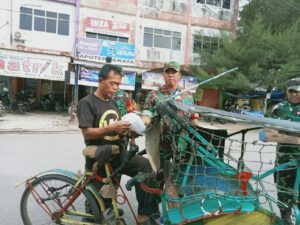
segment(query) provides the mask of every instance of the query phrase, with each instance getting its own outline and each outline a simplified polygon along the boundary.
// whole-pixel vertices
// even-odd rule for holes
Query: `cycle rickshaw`
[[[160,196],[162,208],[162,214],[160,220],[162,224],[186,224],[221,225],[244,224],[267,225],[286,224],[278,215],[278,206],[290,210],[289,224],[300,224],[298,204],[300,176],[299,160],[295,160],[279,165],[275,165],[276,144],[252,139],[248,140],[246,135],[250,131],[265,128],[271,128],[294,134],[294,139],[299,141],[300,125],[292,122],[263,118],[259,118],[196,106],[189,106],[170,99],[158,105],[157,112],[161,119],[168,125],[172,143],[172,157],[164,163],[162,184],[170,183],[172,185],[153,189],[145,189]],[[126,221],[120,219],[117,204],[119,195],[115,194],[112,198],[114,202],[114,211],[108,215],[103,205],[102,198],[98,191],[89,183],[93,178],[103,182],[102,178],[95,178],[95,174],[78,174],[60,169],[55,169],[36,175],[26,181],[26,189],[21,200],[21,212],[24,224],[29,225],[39,225],[31,221],[31,216],[36,218],[36,213],[30,211],[31,204],[36,205],[49,217],[49,224],[76,224],[80,225],[97,224],[126,224]],[[186,113],[194,112],[211,115],[225,119],[254,124],[255,127],[246,128],[232,134],[221,134],[195,126],[183,117],[177,114],[178,109]],[[272,180],[273,174],[280,170],[297,169],[294,189],[280,189]],[[294,201],[290,204],[276,200],[277,190],[283,190],[292,194]],[[126,186],[129,190],[134,184],[143,183],[146,175],[140,174],[128,181]],[[113,174],[108,165],[107,169],[109,182],[114,183]],[[93,208],[91,213],[85,213],[86,201]],[[89,218],[92,222],[83,222],[78,218]],[[240,138],[234,138],[235,134]],[[120,187],[122,193],[124,194],[122,187]]]

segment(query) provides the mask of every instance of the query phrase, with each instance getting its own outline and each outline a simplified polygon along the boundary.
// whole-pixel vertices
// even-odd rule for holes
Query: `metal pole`
[[[75,66],[75,83],[74,90],[74,94],[73,98],[76,105],[78,104],[78,87],[79,89],[78,85],[79,73],[80,67],[77,63]]]
[[[198,87],[211,81],[219,78],[220,77],[225,75],[238,69],[238,67],[231,69],[224,72],[208,79],[197,84],[192,86],[191,87],[179,92],[176,94],[166,99],[166,101],[167,101],[178,96],[187,91]]]

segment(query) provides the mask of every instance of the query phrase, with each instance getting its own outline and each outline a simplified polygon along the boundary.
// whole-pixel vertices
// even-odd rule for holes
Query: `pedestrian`
[[[288,81],[286,86],[286,92],[287,100],[274,106],[271,113],[272,117],[284,120],[288,120],[298,122],[300,122],[300,78],[295,78]],[[280,171],[275,174],[275,181],[277,184],[278,200],[287,204],[291,203],[293,201],[293,197],[291,192],[287,192],[287,189],[293,190],[296,177],[296,169],[290,169],[286,170]],[[291,161],[289,160],[297,159],[300,152],[300,146],[297,146],[285,143],[279,143],[276,158],[276,163],[277,165],[285,163]],[[284,220],[289,216],[287,209],[280,208],[281,216]],[[298,200],[298,207],[300,206]]]
[[[111,64],[106,64],[101,69],[99,75],[98,86],[95,92],[88,95],[79,101],[78,108],[78,116],[79,126],[81,130],[87,147],[84,151],[86,158],[86,169],[91,171],[94,163],[97,161],[99,162],[99,175],[105,178],[106,174],[103,162],[109,162],[114,169],[118,168],[122,163],[128,154],[127,149],[126,135],[128,134],[130,127],[130,122],[120,121],[121,114],[114,99],[113,99],[119,88],[122,77],[122,68]],[[138,184],[135,188],[138,205],[138,214],[137,219],[140,224],[155,224],[151,215],[158,213],[158,205],[155,196],[144,192]],[[151,173],[152,169],[148,159],[138,155],[136,155],[128,164],[124,169],[123,173],[131,177],[135,176],[138,172]],[[106,205],[109,206],[110,202],[106,201]]]

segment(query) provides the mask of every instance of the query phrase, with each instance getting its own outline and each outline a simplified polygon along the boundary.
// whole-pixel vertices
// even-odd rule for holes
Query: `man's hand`
[[[125,135],[129,132],[130,128],[130,124],[131,125],[128,121],[120,121],[116,122],[110,125],[111,130],[116,133],[121,135]]]
[[[151,118],[148,116],[143,115],[141,118],[145,125],[146,126],[150,124],[151,122]]]

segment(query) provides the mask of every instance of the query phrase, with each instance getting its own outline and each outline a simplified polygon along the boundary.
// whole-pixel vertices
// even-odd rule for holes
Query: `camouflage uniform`
[[[176,91],[172,90],[171,90],[165,85],[161,87],[156,91],[151,91],[148,95],[145,101],[144,105],[144,109],[143,114],[148,116],[152,119],[156,110],[156,105],[158,105],[161,101],[167,97],[172,96],[180,92],[182,90],[179,88],[178,87]],[[191,93],[187,91],[176,97],[175,98],[177,101],[192,105],[194,104],[194,100],[192,95]]]
[[[288,204],[292,202],[293,198],[292,193],[286,193],[286,188],[293,189],[296,176],[296,169],[290,169],[288,170],[284,170],[276,173],[274,178],[278,186],[278,199],[283,202]],[[292,104],[287,101],[285,101],[274,106],[272,110],[271,116],[278,119],[287,120],[298,122],[300,122],[300,104]],[[279,143],[277,153],[276,160],[276,164],[282,164],[290,161],[299,157],[300,151],[300,147],[291,144]],[[284,209],[280,209],[282,218],[285,218],[287,211]],[[298,203],[298,207],[300,206]]]
[[[144,106],[143,114],[148,116],[151,118],[155,117],[156,111],[156,106],[164,99],[170,96],[172,96],[176,94],[182,90],[178,88],[174,91],[169,89],[166,85],[165,85],[161,87],[156,91],[151,91],[148,95],[145,101]],[[168,128],[165,126],[163,126],[162,131],[160,137],[160,141],[159,145],[160,155],[161,162],[160,165],[163,165],[163,161],[170,158],[172,156],[171,147],[171,138],[173,138],[168,135]],[[177,101],[192,105],[194,104],[194,100],[192,95],[191,93],[187,91],[176,97],[175,98]],[[185,145],[185,144],[183,140],[179,140],[179,145]],[[182,115],[183,115],[183,112],[177,112]]]
[[[115,101],[117,106],[121,113],[121,116],[124,116],[127,112],[127,107],[126,107],[127,105],[128,95],[124,90],[120,89],[119,89],[116,94],[115,97]]]

